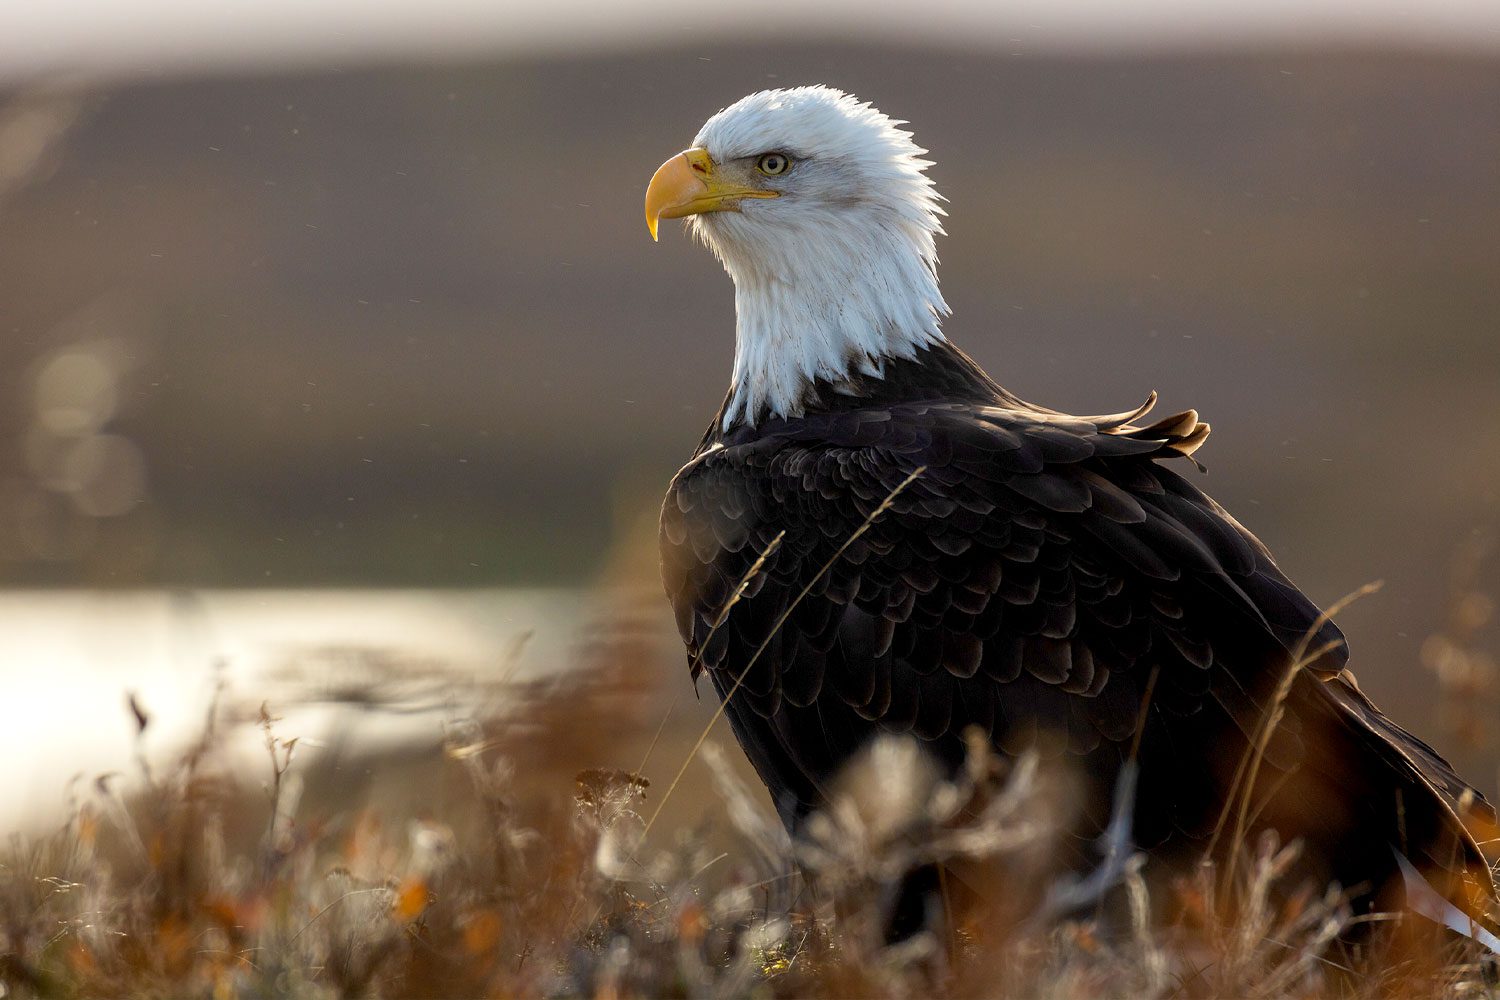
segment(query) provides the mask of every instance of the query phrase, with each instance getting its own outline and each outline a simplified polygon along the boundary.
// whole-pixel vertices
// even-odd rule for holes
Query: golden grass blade
[[[738,691],[751,670],[792,613],[820,579],[835,565],[851,544],[864,534],[877,518],[888,510],[896,498],[926,470],[926,466],[919,466],[891,491],[808,582],[778,618],[766,638],[758,647],[723,698],[715,712],[683,762],[646,824],[641,839],[650,831],[668,800],[678,786],[691,763],[698,754],[712,729],[723,715],[730,700]]]
[[[761,572],[767,560],[779,547],[786,533],[783,528],[767,545],[743,576],[717,616],[707,636],[699,648],[689,666],[689,677],[696,677],[704,652],[716,633],[727,619],[729,612],[742,598],[751,581]],[[680,692],[673,700],[662,720],[636,772],[641,775],[681,698]]]
[[[1309,655],[1309,647],[1314,637],[1332,618],[1357,600],[1376,592],[1384,585],[1378,580],[1366,584],[1341,598],[1319,614],[1294,648],[1288,665],[1257,727],[1255,739],[1241,761],[1204,856],[1211,857],[1229,816],[1233,811],[1236,818],[1231,848],[1225,862],[1224,887],[1232,893],[1239,844],[1243,842],[1260,767],[1272,736],[1284,715],[1285,703],[1299,673],[1337,645],[1332,643],[1320,647]]]

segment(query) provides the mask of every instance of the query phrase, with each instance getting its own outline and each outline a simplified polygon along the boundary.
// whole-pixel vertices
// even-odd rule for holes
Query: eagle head
[[[902,123],[850,95],[823,85],[753,93],[713,115],[700,129],[691,147],[669,158],[652,177],[645,198],[646,221],[654,239],[661,219],[687,218],[690,230],[720,258],[736,285],[737,328],[735,369],[724,423],[800,415],[813,386],[821,381],[837,386],[856,374],[879,377],[888,357],[907,357],[941,337],[939,321],[948,311],[937,283],[935,237],[942,232],[940,198],[925,171],[931,164]]]
[[[793,236],[812,226],[864,224],[897,228],[910,226],[929,240],[940,231],[938,197],[924,169],[931,165],[902,123],[843,92],[822,85],[753,93],[714,115],[702,126],[691,147],[666,161],[653,177],[646,199],[647,224],[655,238],[659,219],[692,217],[695,230],[713,246],[739,239],[770,239]]]

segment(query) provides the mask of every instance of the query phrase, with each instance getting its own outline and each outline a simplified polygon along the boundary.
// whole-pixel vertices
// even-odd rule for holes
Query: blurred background
[[[223,683],[245,702],[304,706],[287,735],[435,742],[464,693],[499,677],[548,683],[626,634],[650,693],[633,704],[646,737],[675,699],[684,733],[708,718],[692,695],[655,575],[655,504],[722,396],[733,346],[732,286],[712,259],[671,227],[652,245],[639,206],[650,173],[721,106],[762,87],[828,82],[911,122],[950,210],[941,273],[953,314],[946,331],[1020,396],[1075,413],[1126,410],[1156,388],[1167,410],[1196,406],[1214,425],[1201,484],[1271,546],[1288,573],[1322,604],[1377,578],[1387,585],[1342,615],[1362,685],[1401,722],[1430,737],[1488,792],[1496,790],[1496,668],[1500,509],[1500,5],[1475,2],[1190,3],[1186,1],[760,5],[439,2],[202,4],[168,0],[89,0],[0,10],[0,671],[7,713],[0,753],[27,762],[0,801],[0,819],[15,823],[59,805],[68,776],[112,767],[131,747],[126,690],[159,719],[152,737],[173,746]],[[635,767],[625,750],[602,746],[599,766]]]

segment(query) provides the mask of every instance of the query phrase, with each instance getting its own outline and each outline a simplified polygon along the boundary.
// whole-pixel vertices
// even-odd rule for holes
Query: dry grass
[[[1063,884],[1042,879],[1065,782],[1032,759],[1003,763],[976,740],[964,771],[944,778],[912,742],[883,740],[850,768],[827,809],[794,844],[731,764],[737,751],[706,744],[702,772],[712,781],[689,790],[719,827],[663,828],[642,840],[651,788],[638,774],[577,766],[611,760],[607,745],[625,735],[599,727],[604,718],[639,735],[653,727],[624,672],[596,650],[594,667],[560,688],[515,691],[507,713],[451,720],[438,769],[468,784],[452,813],[393,821],[365,808],[314,814],[300,793],[319,766],[268,712],[259,717],[267,751],[259,774],[235,773],[216,710],[198,743],[164,771],[137,761],[133,795],[112,778],[81,788],[67,824],[46,837],[11,840],[0,868],[0,975],[9,995],[215,997],[741,996],[1496,996],[1471,955],[1432,956],[1398,947],[1354,953],[1338,943],[1350,920],[1338,894],[1284,885],[1295,849],[1266,841],[1245,847],[1231,914],[1215,900],[1216,876],[1151,889],[1118,824],[1101,846],[1099,870]],[[912,865],[935,862],[1006,893],[966,907],[953,932],[888,944],[882,930],[892,891]],[[578,771],[570,788],[560,769]]]
[[[1070,775],[1036,759],[1000,760],[977,738],[961,771],[946,776],[909,740],[879,740],[833,785],[831,802],[794,843],[751,782],[737,749],[701,739],[708,710],[667,712],[681,675],[662,685],[661,654],[630,623],[634,608],[655,607],[655,590],[626,587],[607,627],[589,630],[578,665],[546,683],[498,682],[449,715],[430,747],[351,757],[300,742],[264,705],[215,704],[197,740],[168,766],[152,766],[143,749],[127,772],[73,787],[67,821],[46,836],[13,837],[0,856],[0,996],[95,997],[721,997],[1207,997],[1500,997],[1493,968],[1391,916],[1362,938],[1338,889],[1291,882],[1297,847],[1264,839],[1238,843],[1234,865],[1173,879],[1153,870],[1128,842],[1134,772],[1124,772],[1093,872],[1058,878],[1052,858],[1070,814]],[[448,682],[376,655],[341,679],[341,699],[361,712],[429,696]],[[884,932],[900,881],[917,865],[940,865],[948,907],[929,932],[892,944]],[[406,795],[362,795],[351,774],[400,774]],[[620,763],[646,760],[676,788],[672,798]],[[264,752],[253,767],[231,745],[257,726]],[[130,703],[142,737],[151,725],[147,707]]]

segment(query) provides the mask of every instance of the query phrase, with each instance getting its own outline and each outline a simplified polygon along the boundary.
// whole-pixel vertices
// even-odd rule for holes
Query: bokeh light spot
[[[97,430],[113,417],[118,402],[117,373],[99,354],[87,351],[68,351],[52,358],[44,365],[36,377],[35,394],[38,421],[47,429],[58,434],[82,434]]]

